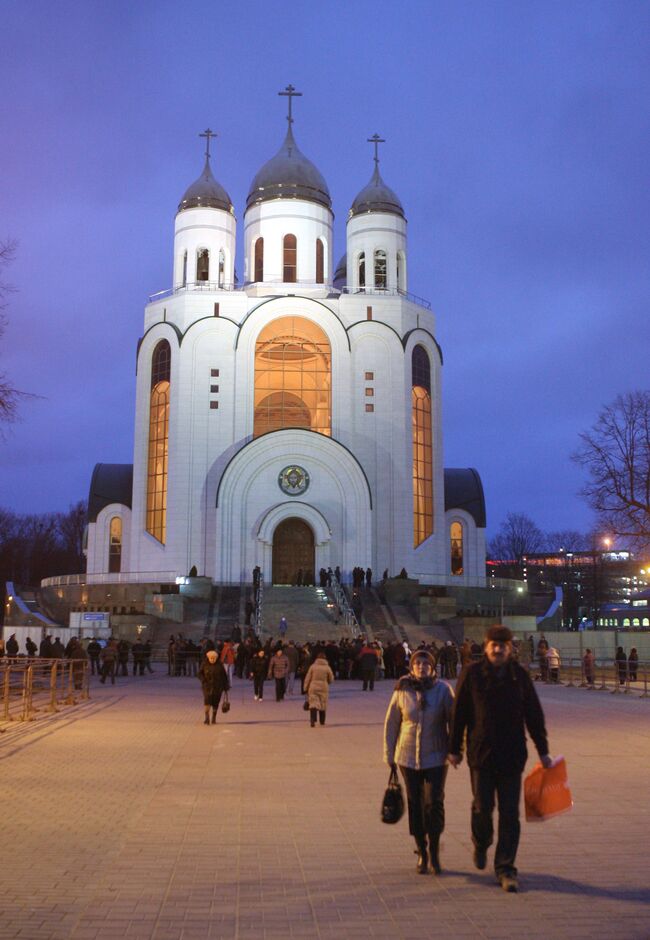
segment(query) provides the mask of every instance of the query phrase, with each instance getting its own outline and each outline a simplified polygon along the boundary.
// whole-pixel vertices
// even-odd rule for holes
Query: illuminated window
[[[366,404],[365,407],[365,411],[368,412],[374,412],[374,405],[372,404]]]
[[[413,454],[413,512],[414,544],[415,548],[433,533],[432,441],[431,382],[429,357],[423,347],[415,346],[412,356],[412,432]]]
[[[458,522],[453,522],[450,527],[450,567],[452,575],[462,575],[464,570],[463,561],[463,532],[462,525]]]
[[[365,372],[365,378],[367,381],[374,380],[374,372]]]
[[[121,569],[122,537],[122,520],[118,517],[113,517],[110,522],[109,553],[109,573],[119,573]]]
[[[387,269],[386,252],[381,249],[374,251],[374,283],[376,289],[385,289],[387,286]]]
[[[264,239],[261,237],[256,240],[254,250],[254,281],[259,282],[263,281],[264,275]]]
[[[373,397],[374,395],[374,389],[371,387],[366,387],[365,392],[366,397]]]
[[[307,428],[329,436],[331,432],[331,353],[329,341],[321,329],[314,322],[298,317],[282,317],[271,322],[260,333],[256,344],[255,383],[254,436],[289,427]]]
[[[324,283],[324,247],[321,239],[316,239],[316,283],[320,284]]]
[[[197,258],[197,268],[196,281],[209,281],[209,252],[206,248],[199,251]]]
[[[222,248],[219,252],[218,271],[218,286],[222,288],[224,284],[225,270],[225,254]]]
[[[365,252],[360,252],[357,263],[358,288],[365,288]]]
[[[292,234],[284,235],[283,246],[283,281],[286,283],[295,283],[297,279],[297,241],[296,236]]]
[[[167,485],[169,434],[169,401],[171,350],[167,340],[163,340],[155,347],[152,358],[147,488],[147,531],[159,541],[165,544],[166,528]]]

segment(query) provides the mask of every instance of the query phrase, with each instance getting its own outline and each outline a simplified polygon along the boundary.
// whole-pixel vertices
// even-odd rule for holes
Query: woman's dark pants
[[[493,841],[493,814],[495,803],[495,793],[498,799],[498,838],[494,861],[496,875],[517,875],[515,861],[520,834],[519,809],[521,786],[521,773],[505,774],[483,768],[471,770],[471,781],[473,797],[471,816],[471,827],[474,846],[481,851],[486,851]]]
[[[444,788],[448,767],[444,765],[436,767],[418,770],[403,766],[399,768],[404,780],[408,804],[409,830],[419,845],[425,844],[427,835],[436,840],[443,831],[445,822],[444,803]]]

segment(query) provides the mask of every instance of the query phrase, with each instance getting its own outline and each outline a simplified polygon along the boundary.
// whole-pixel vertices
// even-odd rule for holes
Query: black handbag
[[[385,791],[381,806],[381,821],[387,824],[395,824],[400,820],[404,813],[404,798],[402,788],[398,778],[396,768],[392,768],[389,777],[388,785]]]
[[[303,710],[305,711],[309,711],[310,709],[309,703],[308,699],[305,699],[303,705]]]
[[[225,691],[222,703],[221,708],[222,713],[228,713],[230,709],[230,704],[228,695]]]

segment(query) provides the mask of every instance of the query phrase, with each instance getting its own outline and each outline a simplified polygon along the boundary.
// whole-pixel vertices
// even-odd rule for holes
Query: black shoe
[[[427,856],[426,847],[416,849],[416,853],[418,856],[417,862],[416,869],[419,874],[426,874],[428,871],[428,860]]]
[[[216,724],[216,712],[213,712],[212,717],[211,723],[214,724]]]
[[[518,881],[516,876],[511,874],[503,874],[499,876],[499,882],[502,889],[508,893],[518,893]]]
[[[485,849],[480,849],[475,846],[473,855],[473,859],[475,867],[480,870],[484,870],[486,868],[487,860],[487,853]]]
[[[432,869],[435,875],[440,875],[442,871],[439,856],[439,840],[430,837],[429,841],[430,849],[430,859]]]
[[[209,725],[210,724],[210,720],[208,715],[206,715],[204,719],[204,723],[205,725]]]

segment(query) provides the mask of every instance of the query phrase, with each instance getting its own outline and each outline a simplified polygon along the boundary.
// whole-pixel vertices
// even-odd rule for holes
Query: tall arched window
[[[283,240],[283,281],[287,283],[295,283],[297,279],[297,240],[295,235],[291,234],[286,234]]]
[[[182,286],[185,287],[187,283],[187,270],[188,254],[186,250],[183,255],[182,266]]]
[[[413,512],[414,546],[416,547],[433,533],[432,435],[431,378],[430,360],[425,349],[419,345],[414,348],[412,356],[412,432],[413,454]]]
[[[155,347],[152,358],[147,486],[147,531],[164,545],[166,534],[167,479],[168,473],[170,373],[171,351],[168,340],[162,340]]]
[[[305,428],[331,436],[331,353],[329,341],[323,331],[312,321],[299,317],[281,317],[268,324],[260,333],[256,345],[255,370],[255,387],[254,436],[289,427]]]
[[[120,517],[114,517],[110,520],[109,543],[109,573],[119,573],[121,569],[122,539],[122,521]]]
[[[209,253],[208,249],[202,249],[198,252],[197,259],[197,266],[196,281],[209,281],[209,269],[210,265],[209,260]]]
[[[264,240],[262,236],[255,241],[254,252],[254,282],[262,282],[264,278]]]
[[[324,283],[324,246],[322,241],[319,237],[316,241],[316,283],[320,284]]]
[[[361,252],[358,257],[357,264],[357,268],[358,288],[361,289],[365,288],[366,279],[365,278],[365,253]]]
[[[450,527],[450,570],[452,575],[462,575],[464,571],[463,529],[461,523],[457,522],[453,522]]]
[[[375,289],[386,289],[387,285],[387,266],[386,253],[383,249],[379,249],[374,252],[374,281]]]
[[[224,287],[225,271],[225,254],[223,249],[220,249],[218,259],[218,287]]]
[[[397,273],[397,289],[401,291],[406,291],[406,262],[404,253],[398,250],[396,259],[397,267],[396,269]]]

